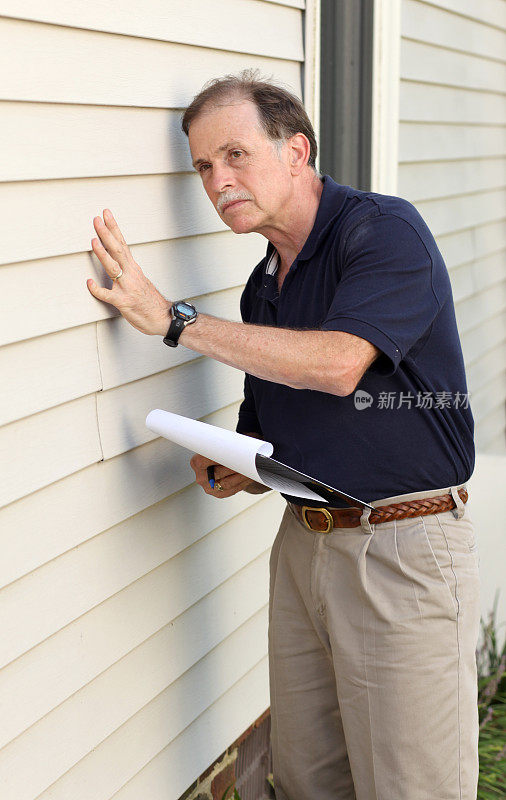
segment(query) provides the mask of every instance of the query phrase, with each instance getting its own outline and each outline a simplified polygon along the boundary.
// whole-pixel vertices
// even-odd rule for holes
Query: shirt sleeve
[[[342,275],[326,317],[320,327],[321,330],[337,330],[351,333],[369,341],[381,350],[381,354],[368,369],[387,376],[394,374],[400,362],[430,327],[440,308],[432,283],[432,258],[419,234],[407,220],[392,214],[385,214],[365,219],[353,229],[345,243]]]
[[[256,414],[254,397],[251,389],[249,373],[245,373],[244,388],[244,399],[239,409],[238,418],[238,422],[236,428],[236,432],[243,433],[248,433],[253,432],[258,433],[261,437],[261,428]]]

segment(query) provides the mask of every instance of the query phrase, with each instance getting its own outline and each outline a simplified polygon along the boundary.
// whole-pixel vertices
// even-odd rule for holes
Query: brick
[[[213,780],[211,784],[211,792],[213,800],[221,800],[227,787],[234,783],[235,786],[235,761],[226,766]],[[226,798],[233,798],[233,785],[227,793]]]
[[[211,773],[228,754],[228,750],[222,752],[214,762],[200,775],[198,779],[200,783],[203,783],[205,780]]]

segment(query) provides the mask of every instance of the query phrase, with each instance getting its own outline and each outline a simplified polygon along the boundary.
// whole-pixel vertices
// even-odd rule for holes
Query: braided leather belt
[[[370,513],[369,522],[374,524],[439,513],[449,510],[457,506],[450,492],[436,497],[415,500],[377,507]],[[296,515],[309,530],[327,533],[331,531],[333,527],[346,528],[359,527],[363,508],[358,507],[340,508],[313,508],[306,506],[302,506],[289,502],[290,506]],[[458,493],[464,504],[468,499],[468,493],[466,489],[460,488]]]

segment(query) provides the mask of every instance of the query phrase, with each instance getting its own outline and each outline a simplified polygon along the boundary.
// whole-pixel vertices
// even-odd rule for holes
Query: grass
[[[496,619],[498,596],[496,592],[493,609],[490,613],[488,622],[481,621],[481,642],[476,653],[478,681],[479,742],[478,747],[480,767],[478,785],[477,800],[497,800],[506,798],[506,639],[501,649],[498,644],[498,627]],[[236,788],[230,800],[242,800]],[[273,777],[271,773],[267,778],[269,785],[274,789]],[[225,800],[230,789],[234,786],[235,781],[226,790],[221,799]]]
[[[486,624],[482,621],[482,629],[481,644],[477,651],[479,731],[479,753],[480,767],[477,800],[495,800],[506,797],[506,640],[500,650],[498,646],[498,628],[496,620],[498,593],[496,593],[493,609]]]

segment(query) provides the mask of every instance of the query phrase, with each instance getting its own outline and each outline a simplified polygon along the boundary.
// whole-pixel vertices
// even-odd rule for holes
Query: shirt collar
[[[323,233],[340,213],[346,199],[349,187],[337,183],[326,173],[322,178],[323,188],[314,224],[312,229],[301,250],[297,256],[296,261],[308,260],[313,257]],[[278,268],[279,260],[279,255],[273,244],[271,242],[267,244],[265,274],[274,274]]]
[[[275,247],[269,242],[269,244],[271,247],[271,252],[269,256],[268,254],[265,270],[266,274],[275,274],[278,268],[279,264],[279,254]],[[267,253],[269,249],[269,245],[267,251]]]

